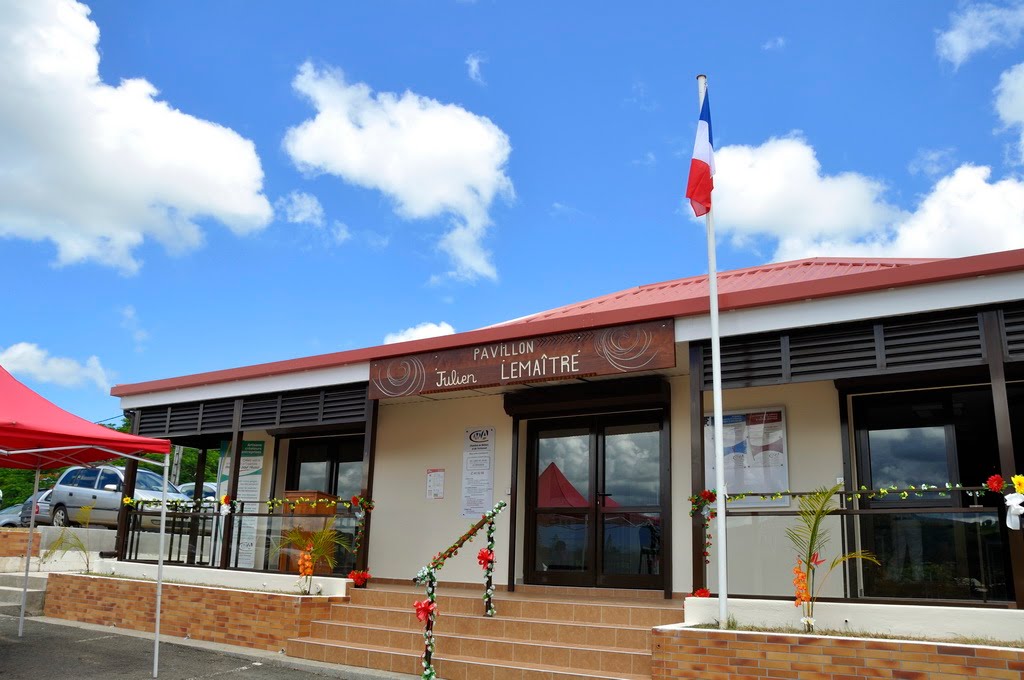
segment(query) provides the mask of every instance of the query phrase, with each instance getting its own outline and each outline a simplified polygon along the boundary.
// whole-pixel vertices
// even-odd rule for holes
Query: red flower
[[[995,474],[990,476],[986,482],[987,487],[994,493],[1001,493],[1006,481],[1000,474]]]
[[[365,570],[354,570],[349,573],[348,577],[353,580],[354,584],[357,586],[364,586],[372,577],[369,571]]]
[[[810,561],[812,566],[815,567],[819,566],[825,563],[825,560],[819,558],[819,552],[814,552],[812,556]]]
[[[482,568],[487,569],[494,561],[495,557],[493,551],[487,548],[482,548],[478,553],[478,562]]]
[[[436,603],[432,602],[428,599],[424,599],[426,600],[414,602],[417,619],[422,622],[426,622],[432,613],[436,611]]]
[[[711,593],[707,588],[699,588],[692,593],[692,597],[706,598],[710,597]]]
[[[708,503],[714,503],[716,500],[716,495],[714,491],[708,490],[701,490],[700,495],[701,499]]]
[[[360,504],[360,498],[358,495],[354,495],[351,499],[351,504],[357,508]]]

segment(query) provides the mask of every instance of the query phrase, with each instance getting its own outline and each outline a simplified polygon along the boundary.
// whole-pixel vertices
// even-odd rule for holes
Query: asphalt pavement
[[[122,630],[112,627],[81,624],[42,617],[26,619],[24,637],[18,638],[18,618],[0,614],[0,680],[141,680],[153,677],[153,635]],[[416,677],[347,667],[291,658],[281,654],[180,638],[162,638],[159,657],[159,678],[169,680],[242,680],[295,680],[316,677],[340,678],[344,680],[405,680]]]

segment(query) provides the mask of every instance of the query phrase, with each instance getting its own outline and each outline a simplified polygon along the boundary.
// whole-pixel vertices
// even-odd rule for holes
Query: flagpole
[[[713,397],[713,418],[716,503],[716,532],[719,611],[719,624],[722,628],[728,625],[728,609],[726,503],[727,492],[724,471],[723,401],[722,397],[718,286],[713,211],[712,207],[706,214],[706,221],[712,357]],[[699,108],[703,106],[707,85],[706,75],[697,75]],[[691,376],[691,380],[700,379],[700,376]]]

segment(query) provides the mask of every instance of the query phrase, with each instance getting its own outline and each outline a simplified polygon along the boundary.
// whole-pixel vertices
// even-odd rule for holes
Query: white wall
[[[496,395],[402,404],[382,403],[379,409],[373,494],[376,506],[372,516],[369,546],[369,566],[375,577],[410,579],[438,553],[456,540],[477,520],[461,518],[461,498],[463,443],[466,427],[496,427],[493,501],[509,501],[506,491],[511,482],[511,418],[504,413],[502,396]],[[477,551],[486,545],[483,532],[447,564],[439,576],[439,580],[483,584],[483,572],[476,560]],[[506,584],[507,574],[510,515],[507,510],[497,519],[495,584]],[[444,499],[426,500],[425,474],[429,468],[443,468],[445,472]]]
[[[830,381],[728,390],[723,393],[724,411],[785,406],[790,491],[807,491],[835,484],[843,472],[838,393]],[[785,534],[785,528],[794,524],[796,518],[737,517],[729,520],[729,592],[733,594],[793,595],[792,583],[795,555]],[[842,550],[842,533],[839,519],[827,520],[832,537],[828,552],[822,556],[829,561]],[[824,596],[842,596],[843,578],[838,568],[819,593]],[[674,488],[675,499],[688,515],[689,478],[686,486]],[[716,550],[713,546],[708,572],[709,587],[714,591],[717,586]],[[711,394],[705,393],[705,413],[712,411]],[[675,590],[687,590],[688,586],[679,581]],[[677,546],[676,562],[685,559]],[[793,500],[789,509],[797,510],[797,502]],[[715,486],[713,480],[708,480],[705,487]],[[685,461],[689,472],[689,457]],[[712,522],[713,542],[715,534]]]

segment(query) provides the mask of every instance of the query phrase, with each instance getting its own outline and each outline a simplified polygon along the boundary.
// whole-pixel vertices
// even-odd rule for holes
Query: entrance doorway
[[[528,429],[529,447],[527,475],[527,524],[525,578],[530,583],[554,585],[663,589],[668,552],[663,549],[665,519],[668,513],[668,446],[664,412],[652,412],[532,421]]]

